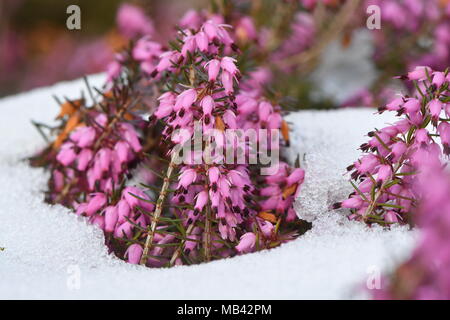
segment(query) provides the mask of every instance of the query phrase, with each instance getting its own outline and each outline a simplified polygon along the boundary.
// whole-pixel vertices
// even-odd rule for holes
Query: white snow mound
[[[102,233],[60,205],[50,206],[42,201],[48,175],[42,170],[30,168],[24,159],[46,145],[31,123],[31,119],[50,124],[59,110],[52,96],[78,98],[85,85],[79,80],[6,98],[0,100],[0,245],[5,249],[0,252],[0,299],[40,298],[73,299],[83,298],[144,299],[327,299],[366,297],[360,290],[375,270],[386,271],[407,257],[414,245],[415,233],[400,227],[387,231],[377,227],[370,229],[359,223],[347,221],[343,214],[329,211],[329,206],[334,202],[345,198],[352,188],[343,174],[346,166],[358,157],[357,146],[365,140],[364,134],[374,127],[382,127],[390,118],[372,115],[373,109],[348,109],[336,111],[310,111],[294,113],[288,117],[293,129],[290,158],[294,159],[299,153],[307,173],[301,196],[296,205],[299,216],[313,222],[313,228],[303,236],[292,242],[272,250],[195,266],[166,269],[150,269],[127,264],[108,254],[103,242]],[[94,76],[89,78],[92,84],[99,85],[104,82],[104,76]]]

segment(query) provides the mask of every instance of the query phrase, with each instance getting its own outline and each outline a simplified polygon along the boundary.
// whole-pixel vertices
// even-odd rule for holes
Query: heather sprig
[[[450,155],[450,124],[448,123],[450,115],[448,106],[449,98],[449,85],[450,79],[448,71],[444,72],[433,71],[430,67],[418,67],[401,78],[413,82],[416,88],[415,96],[400,96],[384,106],[379,108],[379,114],[388,111],[397,113],[398,121],[393,124],[381,129],[376,129],[368,133],[370,140],[360,146],[364,155],[347,168],[351,175],[351,183],[355,190],[346,200],[333,205],[334,209],[343,208],[352,209],[349,218],[364,221],[368,223],[378,223],[385,225],[398,222],[403,223],[410,223],[410,214],[417,205],[420,199],[414,189],[420,164],[428,159],[429,154],[435,154],[437,158]]]

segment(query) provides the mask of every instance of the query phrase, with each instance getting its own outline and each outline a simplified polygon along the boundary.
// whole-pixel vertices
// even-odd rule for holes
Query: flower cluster
[[[36,165],[42,162],[50,169],[51,175],[47,200],[51,203],[61,203],[70,207],[75,207],[80,201],[84,201],[89,194],[95,192],[100,192],[111,195],[116,188],[121,185],[124,179],[141,159],[143,149],[139,135],[144,122],[132,112],[137,103],[127,99],[123,91],[120,96],[114,96],[117,92],[105,97],[98,107],[87,107],[82,100],[70,101],[61,104],[61,111],[58,117],[61,121],[61,125],[57,128],[58,135],[55,141],[45,150],[33,159]]]
[[[334,205],[335,209],[343,207],[351,209],[350,219],[362,220],[368,223],[374,222],[384,224],[399,222],[406,223],[410,222],[410,213],[420,200],[414,189],[419,168],[422,163],[428,160],[430,154],[434,154],[436,159],[450,154],[450,124],[448,123],[450,115],[448,100],[450,78],[448,71],[444,72],[433,71],[430,67],[418,67],[403,78],[416,82],[416,96],[400,96],[379,109],[380,113],[387,111],[396,112],[399,119],[396,123],[368,133],[370,140],[359,147],[365,154],[346,169],[351,172],[352,184],[355,190],[348,199]]]

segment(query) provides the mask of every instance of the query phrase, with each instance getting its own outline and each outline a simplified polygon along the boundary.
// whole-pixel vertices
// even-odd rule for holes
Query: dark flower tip
[[[338,203],[334,203],[332,206],[332,209],[335,210],[341,208],[341,202],[336,202]]]

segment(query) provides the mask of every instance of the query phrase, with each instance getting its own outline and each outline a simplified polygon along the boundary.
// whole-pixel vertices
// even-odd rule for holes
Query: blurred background
[[[113,59],[113,52],[118,50],[126,43],[127,39],[119,33],[116,27],[116,13],[123,0],[0,0],[0,96],[8,95],[40,86],[49,85],[59,81],[74,79],[86,74],[104,71],[107,65]],[[172,26],[188,8],[201,6],[201,1],[191,0],[143,0],[141,1],[126,1],[140,6],[153,20],[158,29],[155,38],[161,41],[172,30]],[[68,30],[66,26],[66,20],[69,15],[66,11],[67,7],[73,4],[79,5],[81,9],[82,30]]]
[[[246,57],[253,62],[253,70],[270,73],[269,90],[282,97],[292,97],[296,108],[333,108],[343,106],[380,106],[398,90],[394,76],[401,75],[422,64],[443,71],[450,65],[450,0],[95,0],[0,0],[0,97],[65,80],[75,79],[87,74],[103,72],[114,58],[114,54],[135,37],[126,33],[127,26],[119,23],[118,12],[124,11],[123,21],[131,25],[136,16],[148,16],[133,24],[143,23],[153,40],[164,45],[173,37],[176,25],[193,19],[195,9],[203,15],[218,14],[235,27],[237,40]],[[68,30],[66,26],[67,7],[74,4],[81,8],[81,30]],[[380,28],[368,28],[368,21],[374,12],[367,9],[374,5],[378,8]],[[120,10],[131,4],[141,12],[126,10]]]

